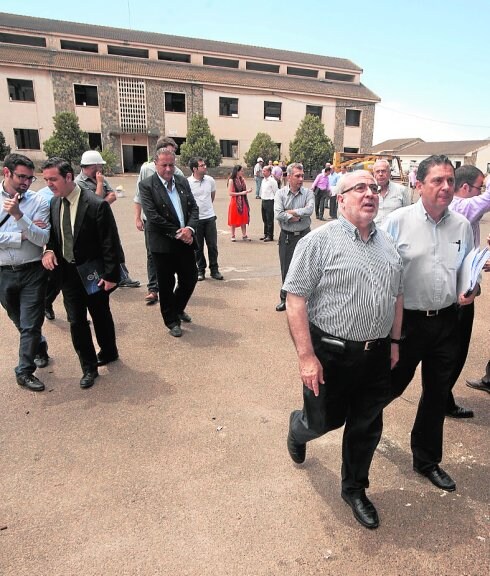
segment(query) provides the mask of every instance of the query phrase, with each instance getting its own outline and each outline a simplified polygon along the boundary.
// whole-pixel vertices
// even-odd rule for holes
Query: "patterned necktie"
[[[64,207],[63,216],[62,226],[63,234],[63,255],[64,259],[68,262],[74,261],[73,244],[73,236],[71,223],[70,208],[70,203],[67,198],[63,198],[63,203]]]

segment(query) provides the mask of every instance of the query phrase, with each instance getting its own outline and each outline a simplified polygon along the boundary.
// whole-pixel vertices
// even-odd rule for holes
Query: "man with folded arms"
[[[48,241],[50,232],[49,215],[49,204],[42,196],[28,189],[35,179],[33,162],[26,156],[18,154],[10,154],[4,159],[3,178],[0,189],[2,203],[0,209],[0,302],[20,333],[19,360],[15,371],[17,384],[32,391],[44,391],[45,385],[33,374],[37,367],[44,367],[48,364],[47,345],[41,333],[44,317],[44,303],[47,281],[47,275],[41,263],[43,248]]]
[[[383,221],[383,227],[394,239],[404,264],[404,294],[403,337],[400,347],[400,359],[392,374],[392,399],[402,395],[414,376],[417,367],[421,362],[422,392],[411,434],[411,446],[414,470],[428,479],[441,490],[454,491],[457,485],[440,466],[443,449],[443,428],[448,398],[459,351],[459,340],[457,316],[457,305],[466,306],[473,302],[477,288],[468,296],[457,293],[457,275],[465,256],[473,249],[473,235],[470,223],[465,217],[448,209],[453,198],[455,183],[454,167],[446,156],[433,155],[421,162],[418,168],[416,187],[420,197],[417,203],[395,210]]]
[[[403,306],[402,285],[402,262],[390,237],[384,232],[377,229],[373,222],[378,206],[378,188],[372,175],[366,171],[357,171],[345,176],[338,185],[339,219],[311,232],[298,243],[283,288],[287,293],[287,312],[290,331],[297,351],[303,390],[304,408],[291,413],[287,447],[293,461],[300,465],[306,458],[306,443],[332,430],[345,426],[343,435],[341,496],[351,508],[356,519],[367,528],[376,528],[379,524],[378,513],[364,491],[369,487],[369,468],[382,432],[382,411],[390,395],[390,368],[397,363]]]

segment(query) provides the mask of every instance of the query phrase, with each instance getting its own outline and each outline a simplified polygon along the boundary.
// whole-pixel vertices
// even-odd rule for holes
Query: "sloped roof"
[[[402,138],[398,139],[390,139],[375,145],[372,148],[372,153],[389,152],[397,152],[402,150],[416,143],[420,143],[425,142],[420,138]]]
[[[444,154],[448,156],[462,156],[470,154],[480,149],[490,145],[490,139],[485,140],[455,141],[429,142],[423,142],[417,143],[406,148],[401,152],[403,155],[428,156],[435,154]]]
[[[269,61],[277,61],[339,69],[355,72],[362,72],[362,68],[347,59],[305,53],[224,42],[125,29],[26,16],[7,13],[0,13],[0,27],[8,28],[9,32],[20,31],[35,33],[47,33],[121,42],[130,42],[134,44],[203,52],[218,53],[224,56],[232,55],[259,59]]]
[[[0,63],[56,71],[65,71],[170,80],[207,85],[228,86],[235,89],[239,87],[281,92],[300,93],[325,97],[340,98],[378,102],[380,98],[362,84],[338,83],[306,78],[247,71],[143,59],[78,52],[53,50],[48,48],[37,48],[14,45],[0,44]]]

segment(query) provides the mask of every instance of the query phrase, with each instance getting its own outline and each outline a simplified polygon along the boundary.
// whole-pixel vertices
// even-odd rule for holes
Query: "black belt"
[[[364,341],[354,341],[345,339],[326,333],[313,324],[310,323],[310,329],[319,336],[322,343],[327,347],[340,352],[345,351],[355,351],[353,352],[369,351],[373,350],[384,344],[388,343],[390,340],[390,336]]]
[[[310,232],[310,230],[312,229],[308,228],[300,231],[292,231],[282,230],[282,234],[283,233],[287,236],[291,236],[296,237],[305,235]]]
[[[404,314],[408,314],[419,315],[427,317],[431,317],[440,316],[456,310],[456,303],[442,309],[436,310],[416,310],[404,309]]]
[[[41,264],[41,260],[36,260],[38,261],[34,261],[21,264],[13,265],[1,265],[0,268],[1,271],[11,271],[15,272],[25,270]]]

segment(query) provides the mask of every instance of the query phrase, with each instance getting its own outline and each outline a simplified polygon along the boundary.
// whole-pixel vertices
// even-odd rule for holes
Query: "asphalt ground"
[[[46,385],[44,393],[32,393],[16,385],[13,370],[17,359],[18,335],[3,309],[0,313],[2,338],[0,399],[2,408],[0,467],[0,573],[4,576],[129,576],[140,575],[215,576],[370,575],[484,576],[490,573],[489,449],[490,395],[465,387],[463,379],[480,377],[489,357],[488,343],[490,274],[483,279],[483,295],[477,300],[474,333],[467,364],[455,391],[459,403],[475,411],[475,419],[446,422],[443,466],[457,482],[457,492],[445,493],[411,471],[410,433],[420,392],[419,374],[402,396],[385,410],[385,429],[372,466],[369,495],[379,511],[381,526],[372,532],[359,525],[340,496],[340,461],[342,430],[334,431],[308,445],[306,464],[296,467],[287,455],[286,440],[289,412],[302,404],[298,367],[284,313],[275,312],[280,285],[277,244],[258,242],[262,230],[259,201],[251,195],[251,242],[231,242],[226,222],[228,202],[224,182],[219,180],[216,207],[218,216],[220,268],[226,280],[199,282],[187,310],[193,319],[180,339],[170,337],[156,306],[145,306],[146,261],[143,234],[135,229],[132,199],[136,177],[111,178],[113,186],[123,184],[127,194],[113,205],[131,276],[142,281],[142,288],[117,290],[111,297],[121,360],[100,369],[101,376],[91,390],[79,389],[80,368],[71,343],[61,296],[55,303],[56,321],[45,321],[44,332],[49,342],[50,366],[37,372]],[[490,232],[489,217],[482,223],[482,239]]]

